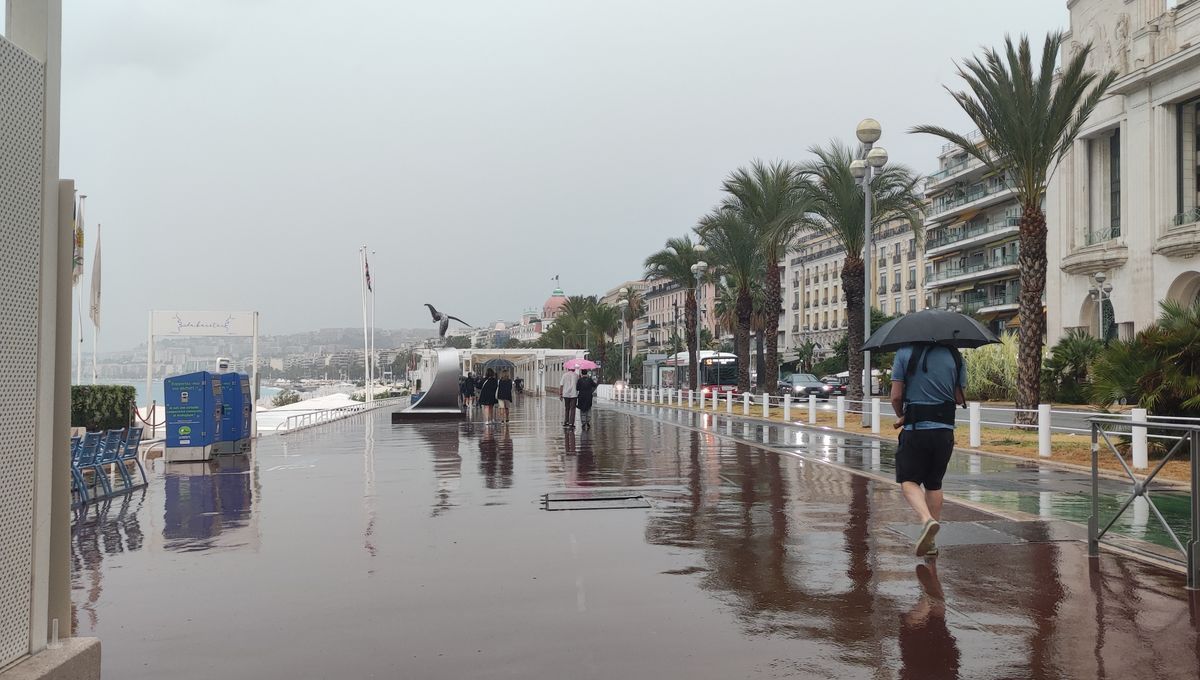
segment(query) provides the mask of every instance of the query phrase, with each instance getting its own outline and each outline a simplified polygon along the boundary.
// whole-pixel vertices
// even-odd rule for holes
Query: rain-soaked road
[[[766,450],[729,437],[720,419],[703,430],[665,420],[663,413],[598,410],[593,432],[563,433],[556,401],[528,399],[507,428],[457,423],[390,425],[385,412],[261,442],[255,455],[223,458],[213,465],[159,465],[148,490],[89,511],[76,525],[73,576],[76,632],[103,638],[105,678],[826,678],[1192,678],[1200,676],[1199,601],[1188,596],[1179,574],[1107,553],[1092,568],[1072,526],[1056,522],[1014,522],[954,503],[947,506],[948,529],[935,570],[913,557],[904,530],[911,519],[893,484],[809,458]],[[617,491],[643,494],[651,507],[552,512],[540,508],[543,493]],[[839,454],[848,466],[871,468],[872,446],[843,446]]]

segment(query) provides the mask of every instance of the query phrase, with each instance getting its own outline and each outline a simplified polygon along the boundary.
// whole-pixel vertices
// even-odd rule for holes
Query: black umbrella
[[[904,315],[885,324],[873,333],[863,346],[863,350],[878,351],[890,351],[913,343],[937,343],[962,348],[972,348],[999,342],[998,338],[990,331],[972,318],[959,313],[936,309],[930,309]]]

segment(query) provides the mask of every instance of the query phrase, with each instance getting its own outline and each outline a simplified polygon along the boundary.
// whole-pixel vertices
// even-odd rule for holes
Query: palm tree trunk
[[[780,267],[775,263],[770,263],[765,290],[765,326],[763,331],[766,335],[765,342],[765,366],[760,369],[758,383],[765,392],[773,394],[777,388],[779,369],[778,342],[779,316],[783,305],[780,278]]]
[[[685,328],[681,330],[684,337],[689,356],[689,383],[692,390],[700,390],[700,385],[698,367],[698,354],[696,344],[695,329],[697,314],[697,307],[694,288],[688,288],[685,307]]]
[[[760,329],[756,333],[756,361],[755,368],[757,375],[757,385],[760,392],[764,391],[764,377],[767,372],[766,369],[764,330]]]
[[[750,289],[746,288],[739,288],[736,306],[737,316],[737,328],[735,334],[735,351],[737,355],[738,377],[738,392],[750,392],[750,374],[749,365],[751,320],[753,312],[753,304]]]
[[[1045,217],[1039,204],[1023,206],[1019,234],[1019,265],[1021,290],[1019,296],[1019,330],[1016,414],[1015,421],[1024,424],[1033,424],[1037,421],[1036,410],[1040,400],[1040,381],[1045,320],[1042,298],[1046,280],[1047,266],[1046,244],[1047,232]]]
[[[849,383],[847,393],[848,400],[860,401],[864,398],[862,386],[864,363],[864,358],[862,352],[863,338],[864,311],[863,307],[865,282],[865,267],[862,258],[856,254],[847,256],[841,275],[843,291],[846,297],[846,312],[848,324],[847,334]]]

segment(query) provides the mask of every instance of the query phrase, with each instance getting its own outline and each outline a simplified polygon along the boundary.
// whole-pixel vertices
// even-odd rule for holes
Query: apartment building
[[[781,327],[780,346],[790,351],[811,340],[816,346],[818,355],[832,354],[833,347],[844,335],[848,325],[841,273],[845,258],[844,248],[830,236],[813,233],[800,242],[784,263],[784,306]],[[890,315],[912,312],[924,308],[924,269],[921,264],[921,256],[912,227],[907,221],[896,221],[885,226],[875,234],[871,273],[873,306]]]
[[[927,205],[924,262],[925,308],[955,308],[984,320],[993,332],[1006,332],[1015,326],[1018,292],[1018,237],[1020,210],[1010,181],[1002,175],[990,172],[985,165],[953,144],[945,144],[938,158],[939,170],[928,178],[926,186]]]
[[[687,296],[694,293],[667,279],[648,279],[641,292],[646,311],[634,328],[635,350],[640,353],[670,353],[673,349],[670,339],[678,334],[680,351],[686,351],[684,333],[695,333],[695,328],[685,328],[686,320],[685,315]],[[701,287],[701,304],[700,309],[702,326],[715,333],[714,294],[714,285],[710,283]]]

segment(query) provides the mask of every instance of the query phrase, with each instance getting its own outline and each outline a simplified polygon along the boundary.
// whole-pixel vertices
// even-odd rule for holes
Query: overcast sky
[[[264,334],[360,324],[358,246],[372,247],[379,327],[429,326],[424,301],[479,325],[542,305],[559,273],[566,293],[599,293],[641,273],[641,261],[667,238],[686,233],[718,198],[719,182],[728,171],[755,158],[803,160],[809,146],[837,137],[849,141],[859,118],[878,117],[891,158],[925,172],[933,170],[939,142],[903,132],[916,123],[931,122],[965,130],[967,122],[941,87],[955,82],[954,60],[1001,41],[1006,32],[1040,36],[1067,23],[1065,0],[862,0],[856,1],[568,0],[334,0],[64,0],[62,173],[88,195],[88,268],[97,222],[103,223],[104,321],[101,350],[128,348],[144,339],[149,309],[258,309]]]

